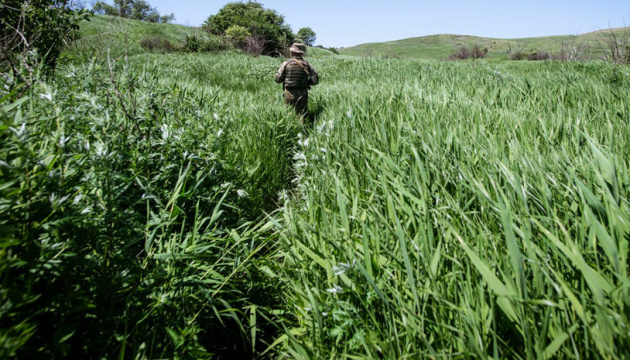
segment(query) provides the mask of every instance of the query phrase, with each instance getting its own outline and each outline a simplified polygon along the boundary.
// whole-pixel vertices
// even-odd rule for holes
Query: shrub
[[[630,31],[626,29],[620,32],[616,32],[612,28],[607,31],[602,32],[600,43],[600,46],[604,49],[605,53],[604,58],[608,61],[619,64],[630,64]]]
[[[243,50],[247,53],[256,57],[261,55],[264,53],[267,43],[267,42],[262,36],[256,35],[254,36],[249,36],[246,38],[246,42],[245,46]]]
[[[531,61],[540,61],[547,60],[551,58],[550,54],[548,52],[540,51],[534,51],[536,52],[531,52],[528,56],[527,54],[527,59]]]
[[[215,35],[227,35],[227,31],[230,27],[237,26],[244,27],[252,36],[265,41],[264,53],[269,54],[273,52],[281,52],[283,43],[291,43],[294,39],[294,34],[288,25],[284,23],[284,17],[276,12],[275,10],[263,8],[263,5],[254,1],[247,2],[234,2],[226,4],[216,15],[212,15],[203,23],[202,28],[206,31]]]
[[[520,50],[516,50],[511,52],[508,54],[508,59],[511,60],[516,61],[523,60],[527,58],[527,54],[524,51]]]
[[[86,11],[75,11],[70,0],[55,1],[51,0],[36,0],[27,2],[19,0],[6,0],[0,7],[0,72],[10,71],[20,82],[30,86],[32,75],[38,63],[43,62],[49,70],[54,70],[62,49],[67,42],[76,39],[79,22],[87,18],[88,14]]]
[[[247,38],[251,36],[251,33],[245,27],[238,25],[233,25],[228,28],[225,32],[225,36],[230,40],[235,47],[243,49],[247,43]]]
[[[146,37],[140,40],[140,45],[144,48],[150,51],[173,52],[180,50],[176,45],[172,44],[169,40],[154,36],[155,37]]]
[[[470,51],[465,45],[460,47],[457,51],[453,53],[449,56],[449,60],[455,60],[476,59],[480,59],[485,57],[488,51],[488,48],[481,49],[476,43]]]

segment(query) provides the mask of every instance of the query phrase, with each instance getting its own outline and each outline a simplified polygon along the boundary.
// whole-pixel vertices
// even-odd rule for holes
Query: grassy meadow
[[[450,62],[350,57],[321,52],[308,58],[320,75],[320,84],[310,91],[309,115],[303,126],[282,101],[282,90],[272,79],[282,59],[253,57],[234,51],[209,54],[139,50],[133,53],[111,37],[110,57],[86,48],[73,48],[53,78],[42,77],[25,95],[0,89],[0,209],[2,300],[0,315],[1,357],[92,358],[295,358],[299,359],[506,358],[520,359],[625,358],[630,342],[630,259],[630,68],[601,62]]]

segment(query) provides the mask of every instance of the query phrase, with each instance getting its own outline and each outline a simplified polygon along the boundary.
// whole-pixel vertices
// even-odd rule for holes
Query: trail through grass
[[[0,314],[4,356],[171,358],[238,357],[349,358],[623,358],[630,341],[628,330],[630,213],[629,208],[630,75],[627,68],[600,63],[495,63],[482,61],[451,63],[313,56],[309,59],[321,75],[321,83],[311,91],[311,127],[302,127],[282,102],[281,88],[271,80],[282,59],[253,58],[240,54],[145,54],[98,60],[59,68],[54,82],[41,81],[21,100],[3,90],[0,160],[3,304]]]

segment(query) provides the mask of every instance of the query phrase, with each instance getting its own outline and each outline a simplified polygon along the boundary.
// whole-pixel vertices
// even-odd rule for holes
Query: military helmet
[[[289,49],[292,53],[303,54],[306,52],[306,47],[304,44],[300,43],[293,43]]]

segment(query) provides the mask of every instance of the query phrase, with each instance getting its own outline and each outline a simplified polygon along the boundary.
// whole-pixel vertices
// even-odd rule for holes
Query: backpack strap
[[[300,60],[293,58],[294,59],[290,59],[295,62],[304,70],[306,74],[310,77],[311,75],[308,69],[302,64]]]

